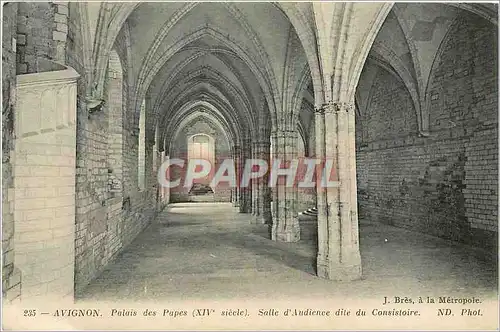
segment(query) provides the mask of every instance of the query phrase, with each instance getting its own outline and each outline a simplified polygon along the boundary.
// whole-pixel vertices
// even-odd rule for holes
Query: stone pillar
[[[246,193],[246,206],[245,213],[252,213],[253,197],[253,181],[250,181],[248,187],[244,188]],[[249,138],[246,142],[246,147],[244,157],[245,157],[245,161],[246,163],[247,159],[252,159],[253,155],[252,154],[252,143],[250,139]]]
[[[327,278],[326,274],[328,263],[328,224],[326,194],[325,188],[319,182],[319,177],[316,177],[317,203],[318,242],[317,265],[318,276],[325,278]],[[316,158],[323,162],[325,158],[325,109],[323,107],[315,109],[315,130],[316,138],[315,142]]]
[[[249,213],[251,209],[252,196],[251,195],[251,183],[250,181],[249,186],[245,187],[240,187],[240,213]],[[240,150],[240,175],[244,170],[246,160],[251,158],[251,142],[248,138],[243,140],[243,146]],[[240,177],[241,179],[241,174]]]
[[[273,186],[273,188],[269,187],[269,183],[268,181],[268,186],[270,191],[271,205],[270,203],[271,217],[271,226],[273,225],[273,221],[277,215],[277,209],[276,211],[277,206],[276,201],[277,203],[277,192]],[[278,133],[273,131],[270,137],[272,149],[270,152],[269,168],[271,171],[271,168],[275,158],[276,158],[278,141]]]
[[[241,156],[240,151],[240,147],[236,145],[236,146],[233,147],[233,158],[235,170],[235,174],[236,180],[235,186],[232,190],[232,199],[233,207],[239,207],[240,203],[240,180],[241,172],[240,168],[241,164],[240,157]]]
[[[258,223],[265,224],[272,224],[271,209],[271,195],[268,184],[269,178],[269,169],[264,176],[258,178],[256,195],[258,196],[257,204],[257,208],[256,219]],[[256,142],[256,158],[266,161],[268,167],[271,168],[270,159],[270,142]]]
[[[170,202],[170,188],[167,188],[163,187],[162,190],[163,194],[163,198],[164,206],[168,205]],[[162,153],[162,163],[167,162],[168,162],[170,158],[164,150]],[[165,176],[169,179],[170,179],[170,167],[169,167],[166,172]]]
[[[280,176],[274,188],[273,207],[273,221],[271,233],[273,240],[285,242],[296,242],[300,240],[300,231],[298,219],[297,208],[298,191],[295,182],[293,186],[286,186],[286,177]],[[279,130],[272,135],[273,143],[273,159],[281,161],[282,168],[288,168],[291,162],[297,159],[298,132],[295,130]]]
[[[332,159],[339,183],[337,187],[318,188],[318,272],[319,277],[336,280],[354,280],[361,277],[361,262],[359,248],[359,237],[357,213],[355,153],[355,135],[354,108],[352,103],[339,102],[323,105],[323,111],[318,111],[316,117],[317,123],[316,128],[318,141],[317,146],[317,153],[325,155],[326,160]]]
[[[256,179],[252,179],[252,188],[251,186],[252,198],[251,211],[252,215],[257,216],[258,216],[259,213],[258,208],[258,203],[260,198],[258,195],[259,180],[257,177]],[[257,159],[259,146],[258,146],[257,142],[253,142],[252,145],[252,149],[251,158],[253,159]]]
[[[239,205],[238,205],[240,213],[244,213],[246,208],[245,205],[246,201],[245,200],[245,191],[244,189],[241,185],[242,174],[244,170],[245,159],[243,149],[244,151],[244,143],[243,146],[239,151],[238,160],[238,195]]]

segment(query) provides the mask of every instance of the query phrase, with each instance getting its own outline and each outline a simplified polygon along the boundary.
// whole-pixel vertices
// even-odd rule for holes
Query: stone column
[[[250,181],[249,186],[240,188],[240,205],[239,205],[241,213],[249,213],[251,209],[251,203],[252,199],[251,194],[251,183]],[[251,158],[251,140],[247,138],[243,140],[243,146],[240,150],[240,175],[244,170],[246,160]],[[240,177],[241,179],[241,174]]]
[[[171,203],[171,188],[164,188],[165,190],[165,201],[166,205]],[[170,166],[167,170],[167,172],[166,176],[167,176],[169,180],[173,180],[172,175],[171,177],[172,169]],[[165,161],[169,161],[170,159],[169,153],[167,152],[165,152]]]
[[[235,174],[236,180],[235,186],[232,190],[232,199],[233,207],[239,207],[240,201],[240,189],[239,185],[240,179],[240,168],[241,164],[240,159],[240,147],[236,145],[236,146],[233,147],[233,158],[235,170]]]
[[[318,234],[319,246],[320,250],[318,254],[318,275],[325,278],[336,280],[353,280],[361,277],[361,262],[359,248],[359,237],[357,211],[355,153],[355,137],[354,108],[352,103],[338,102],[340,103],[330,103],[324,106],[324,128],[321,124],[322,114],[317,115],[319,119],[316,129],[318,139],[324,132],[324,141],[320,139],[317,145],[319,154],[324,145],[325,159],[332,159],[339,183],[338,186],[328,187],[318,191],[318,231],[322,234]],[[320,206],[325,203],[324,196],[326,196],[326,202],[325,213],[320,213]],[[327,233],[325,236],[325,220],[327,227]]]
[[[296,183],[292,186],[287,186],[285,176],[280,176],[274,189],[273,208],[274,211],[271,235],[273,240],[285,242],[295,242],[300,240],[300,231],[298,219],[297,208],[298,191]],[[298,132],[295,130],[279,130],[272,135],[273,143],[273,158],[281,160],[281,168],[289,168],[291,162],[297,159]]]
[[[252,213],[253,197],[253,181],[249,181],[251,182],[248,185],[248,187],[244,188],[246,193],[246,206],[245,213]],[[252,159],[252,143],[250,139],[248,139],[247,142],[247,148],[244,155],[245,157],[245,163],[248,159]]]
[[[259,212],[258,209],[258,202],[260,198],[258,195],[259,180],[258,178],[256,179],[252,179],[252,185],[251,189],[252,193],[252,200],[251,211],[252,215],[257,216]],[[257,159],[258,151],[259,147],[257,142],[253,142],[252,145],[252,149],[251,158],[253,159]]]
[[[241,185],[242,174],[244,170],[245,161],[244,154],[245,146],[245,142],[244,142],[242,147],[240,148],[238,158],[238,188],[239,212],[241,213],[245,213],[246,208],[245,203],[246,205],[246,193],[244,189]]]
[[[262,141],[258,143],[258,153],[257,158],[266,161],[268,166],[268,170],[265,175],[259,178],[258,190],[257,194],[259,198],[258,203],[258,211],[257,218],[259,223],[272,225],[271,204],[271,191],[268,184],[269,178],[269,171],[271,167],[270,154],[270,142],[266,141]]]
[[[320,184],[318,175],[316,178],[317,202],[318,243],[317,264],[317,271],[319,277],[327,278],[328,254],[328,224],[326,194],[325,188]],[[315,142],[316,148],[316,158],[320,160],[323,163],[325,159],[325,109],[321,107],[316,109],[315,110],[315,128],[316,138]]]
[[[276,159],[278,148],[278,141],[279,141],[277,132],[273,131],[271,134],[270,139],[271,141],[272,151],[270,151],[269,169],[270,171],[273,164],[275,158]],[[277,215],[277,205],[276,203],[278,199],[276,188],[272,187],[272,191],[270,187],[269,189],[270,193],[271,205],[270,203],[271,221],[271,225],[273,225],[273,221]],[[268,182],[268,186],[269,188],[269,183]]]
[[[262,224],[271,224],[271,202],[270,191],[268,186],[269,172],[269,168],[268,171],[262,176],[254,180],[253,185],[253,190],[255,209],[254,213],[255,217],[257,223]],[[271,166],[269,160],[269,151],[270,143],[261,141],[254,144],[254,151],[255,149],[254,157],[255,159],[264,160],[267,164],[270,169]]]

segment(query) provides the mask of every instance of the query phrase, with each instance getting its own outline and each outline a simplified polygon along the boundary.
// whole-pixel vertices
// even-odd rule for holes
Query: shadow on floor
[[[145,297],[150,296],[197,296],[202,293],[218,292],[219,296],[240,292],[286,292],[291,286],[303,289],[312,285],[319,291],[329,282],[316,277],[317,223],[309,221],[301,221],[301,241],[294,244],[270,241],[270,229],[268,225],[256,224],[253,216],[239,213],[229,204],[201,204],[191,203],[175,205],[160,214],[156,221],[143,231],[86,289],[83,298]],[[362,220],[360,224],[360,246],[364,279],[356,285],[367,290],[391,288],[392,283],[405,290],[414,287],[443,292],[447,290],[463,290],[473,292],[488,292],[497,290],[497,272],[493,265],[477,260],[468,248],[430,236],[385,225],[372,223]],[[334,287],[326,290],[336,292],[345,290]],[[270,280],[280,283],[273,286]]]

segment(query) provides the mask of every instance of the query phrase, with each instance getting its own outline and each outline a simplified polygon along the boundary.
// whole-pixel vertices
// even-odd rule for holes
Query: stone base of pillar
[[[259,216],[262,223],[263,224],[273,225],[272,224],[272,216],[271,211],[266,209],[263,213]]]
[[[239,207],[239,202],[233,202],[232,206],[235,207]]]
[[[319,278],[328,279],[328,264],[323,257],[318,255],[316,264],[317,266],[317,275]]]
[[[297,223],[294,223],[293,226],[288,229],[283,231],[278,231],[274,226],[272,229],[272,240],[280,242],[298,242],[300,239],[300,228],[297,220]]]
[[[331,280],[338,281],[352,281],[361,279],[362,273],[361,264],[352,264],[352,265],[345,263],[345,264],[330,262],[320,262],[318,258],[317,267],[317,273],[318,277]]]
[[[263,224],[261,220],[262,218],[262,216],[258,214],[253,214],[254,218],[253,216],[252,223],[258,225]]]
[[[267,216],[263,218],[263,222],[264,222],[269,225],[272,226],[272,216],[270,215],[268,216]]]
[[[257,215],[255,219],[256,223],[259,224],[270,224],[270,217],[266,218],[265,216],[261,215]]]

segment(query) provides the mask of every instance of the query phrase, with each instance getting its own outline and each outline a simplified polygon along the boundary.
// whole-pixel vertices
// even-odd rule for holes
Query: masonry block
[[[431,72],[429,87],[430,103],[430,137],[420,138],[416,136],[417,125],[410,96],[402,82],[383,70],[379,70],[371,94],[371,101],[357,126],[362,135],[358,135],[357,150],[358,196],[360,215],[369,219],[401,227],[406,227],[445,238],[482,247],[491,252],[495,251],[498,223],[487,218],[497,213],[497,203],[488,206],[483,202],[488,199],[498,200],[497,187],[489,187],[488,181],[498,182],[498,96],[489,95],[487,91],[497,90],[497,36],[489,23],[466,14],[463,24],[456,25],[443,43],[445,50],[437,60]],[[483,105],[485,100],[495,106],[486,110]],[[478,229],[485,240],[478,239]],[[478,36],[471,40],[470,35]],[[491,118],[494,122],[484,121]]]

